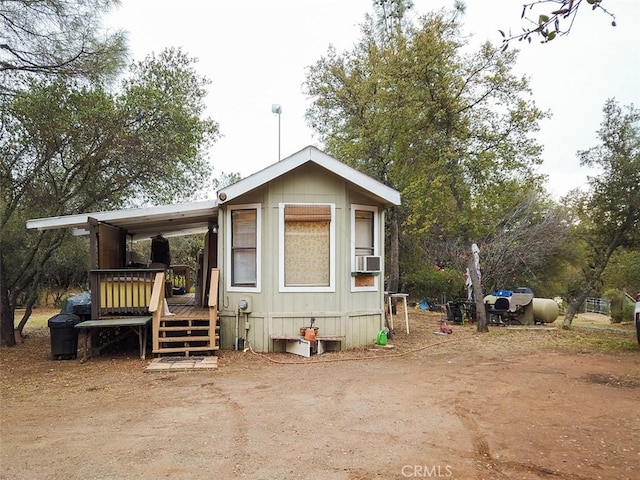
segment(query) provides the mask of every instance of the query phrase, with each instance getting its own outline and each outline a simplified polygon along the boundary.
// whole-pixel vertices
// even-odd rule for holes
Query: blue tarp
[[[66,299],[61,311],[61,313],[66,314],[73,314],[78,315],[82,317],[86,316],[90,317],[91,313],[91,294],[87,291],[73,296]]]
[[[508,290],[495,290],[492,294],[493,296],[498,297],[508,297],[512,296],[513,292],[514,291]]]

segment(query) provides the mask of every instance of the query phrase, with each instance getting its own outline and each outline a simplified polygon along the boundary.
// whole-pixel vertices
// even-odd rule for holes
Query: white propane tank
[[[558,318],[559,314],[559,308],[557,303],[553,299],[541,298],[533,298],[533,315],[535,320],[539,322],[546,323],[552,323]]]

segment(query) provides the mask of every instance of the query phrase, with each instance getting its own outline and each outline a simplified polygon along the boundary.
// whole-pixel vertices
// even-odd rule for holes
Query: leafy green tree
[[[11,0],[0,2],[0,87],[0,95],[10,94],[23,89],[25,80],[40,76],[62,76],[97,80],[115,74],[123,67],[126,53],[126,38],[123,32],[117,31],[104,36],[100,32],[100,17],[118,3],[118,0]]]
[[[85,237],[73,237],[71,241],[67,241],[56,250],[48,262],[43,277],[42,284],[46,291],[47,295],[53,297],[54,305],[58,306],[62,306],[62,299],[73,290],[82,290],[88,288],[88,270],[90,265],[88,239]],[[22,331],[23,326],[18,325],[16,329]]]
[[[632,105],[623,108],[614,100],[608,100],[603,107],[604,118],[598,133],[600,145],[579,153],[581,165],[600,168],[601,174],[588,178],[589,190],[581,195],[575,194],[572,206],[580,226],[576,230],[577,237],[588,247],[588,258],[574,296],[569,306],[564,322],[566,328],[570,327],[573,318],[591,292],[599,289],[602,276],[613,254],[620,248],[638,249],[640,245],[640,112]]]
[[[157,56],[153,55],[132,67],[131,75],[124,80],[119,92],[112,93],[99,85],[91,85],[64,78],[31,82],[31,89],[2,99],[0,107],[4,129],[0,139],[2,200],[0,218],[3,234],[0,240],[3,255],[20,245],[19,253],[4,260],[9,308],[14,308],[18,295],[26,296],[28,317],[50,256],[64,239],[65,232],[23,232],[26,218],[61,215],[138,204],[150,201],[161,203],[195,197],[210,180],[210,167],[202,153],[217,136],[217,123],[203,116],[206,79],[197,74],[193,66],[195,61],[177,49],[168,49]]]
[[[634,296],[640,292],[640,249],[622,248],[615,251],[612,255],[602,275],[602,281],[605,288],[612,288],[620,290],[626,290],[630,295]]]
[[[242,179],[240,173],[236,172],[228,173],[222,171],[219,177],[213,180],[213,189],[218,190],[225,187],[235,183]]]
[[[38,183],[31,184],[30,165],[19,158],[35,155],[35,146],[18,142],[24,136],[14,111],[14,96],[29,90],[33,82],[39,79],[73,78],[85,82],[105,82],[119,72],[126,59],[126,40],[122,31],[103,36],[99,31],[100,16],[119,2],[115,0],[16,0],[0,2],[0,102],[0,157],[2,164],[0,181],[0,345],[15,345],[14,322],[15,301],[18,297],[26,298],[26,319],[31,313],[29,305],[34,305],[37,296],[34,292],[41,279],[43,270],[31,268],[42,263],[40,258],[48,258],[63,240],[65,232],[45,232],[33,240],[24,231],[24,221],[41,212],[45,215],[48,204],[37,203],[41,198],[37,195]],[[32,198],[22,195],[24,191],[36,194]]]
[[[465,53],[456,16],[440,12],[422,17],[416,27],[397,22],[394,29],[378,30],[379,22],[371,20],[363,26],[363,37],[353,50],[339,55],[333,48],[309,70],[306,82],[307,92],[314,100],[306,116],[330,152],[360,170],[401,191],[404,206],[390,212],[391,291],[399,282],[399,240],[401,235],[432,235],[442,238],[457,238],[466,248],[464,258],[467,266],[474,266],[470,247],[472,243],[493,233],[495,212],[512,208],[520,197],[541,187],[533,168],[540,163],[540,147],[528,135],[538,129],[538,121],[545,116],[528,97],[530,93],[526,79],[516,77],[512,72],[517,52],[506,52],[487,44],[471,54]],[[479,313],[484,313],[481,284],[477,278],[474,284]],[[486,330],[485,318],[481,314],[478,329]]]
[[[465,280],[458,269],[440,268],[436,265],[430,265],[422,264],[419,269],[407,274],[403,278],[403,282],[406,290],[411,296],[421,299],[427,298],[431,300],[443,297],[447,299],[452,299],[459,298],[465,287]]]

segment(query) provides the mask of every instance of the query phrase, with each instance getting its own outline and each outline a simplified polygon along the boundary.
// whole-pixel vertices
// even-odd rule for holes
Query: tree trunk
[[[586,298],[600,280],[602,274],[606,268],[611,257],[620,244],[620,240],[622,236],[622,232],[616,231],[605,251],[596,261],[589,274],[585,285],[583,289],[579,294],[570,304],[564,319],[563,324],[563,329],[569,329],[575,316],[578,312],[580,307],[584,302]]]
[[[33,311],[34,306],[37,304],[40,291],[40,283],[35,280],[39,276],[35,276],[32,284],[24,291],[25,297],[24,304],[25,311],[22,317],[15,328],[16,332],[23,338],[23,330]]]
[[[468,256],[468,260],[467,264],[472,283],[473,290],[473,294],[476,310],[477,331],[483,333],[489,332],[488,328],[486,314],[484,304],[484,296],[480,279],[477,273],[474,256],[472,250]]]
[[[0,346],[4,347],[17,345],[16,344],[14,329],[14,312],[9,299],[9,293],[6,280],[5,273],[3,256],[3,252],[0,248]]]
[[[587,297],[599,280],[608,262],[608,257],[602,264],[595,267],[591,272],[588,280],[585,286],[575,299],[570,303],[563,322],[563,328],[568,330],[571,326],[573,318],[578,314],[580,308],[584,303]]]
[[[388,279],[387,291],[392,292],[399,292],[399,278],[400,274],[399,257],[399,224],[398,215],[395,207],[390,208],[389,223],[389,254]]]
[[[563,325],[563,329],[569,329],[571,326],[573,318],[577,315],[579,308],[582,304],[586,298],[586,295],[581,294],[570,303],[564,318]]]

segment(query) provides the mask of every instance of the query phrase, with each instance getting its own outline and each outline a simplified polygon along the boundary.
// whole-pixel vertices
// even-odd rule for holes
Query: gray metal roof
[[[92,218],[120,228],[126,229],[134,239],[149,238],[158,234],[169,236],[182,235],[205,232],[210,222],[217,223],[218,208],[215,200],[158,206],[130,209],[102,212],[96,212],[28,220],[27,228],[40,230],[66,228],[74,228],[76,234],[88,233],[89,219]]]

